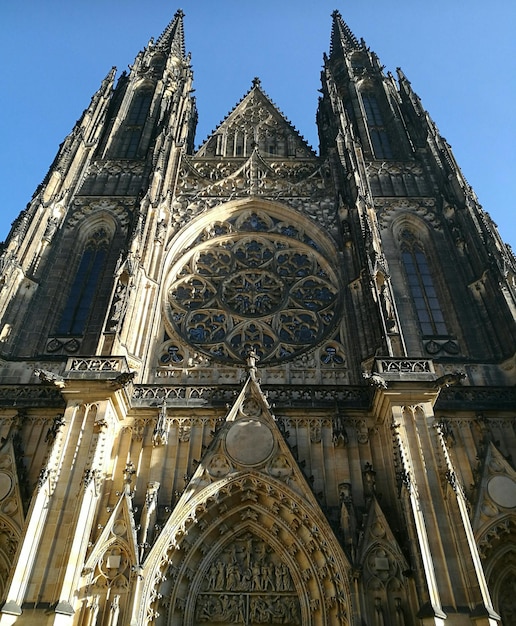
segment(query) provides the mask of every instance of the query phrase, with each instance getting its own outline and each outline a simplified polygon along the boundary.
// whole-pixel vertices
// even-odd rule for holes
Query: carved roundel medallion
[[[516,507],[516,483],[508,476],[502,475],[498,475],[489,480],[487,489],[490,496],[497,505],[506,508],[512,508]]]
[[[322,235],[307,232],[262,213],[249,212],[217,227],[209,236],[200,237],[195,244],[173,267],[167,283],[165,308],[167,325],[172,334],[180,337],[195,349],[217,360],[243,363],[251,349],[259,356],[261,363],[281,362],[299,355],[327,338],[336,324],[340,308],[340,291],[335,262],[328,259],[328,242],[324,246],[316,239]]]
[[[230,457],[240,464],[252,466],[263,462],[269,458],[273,451],[274,447],[274,438],[270,429],[266,424],[254,419],[240,419],[231,426],[226,438],[226,449]]]
[[[12,479],[10,475],[4,472],[0,472],[0,501],[7,497],[11,491],[13,483]]]

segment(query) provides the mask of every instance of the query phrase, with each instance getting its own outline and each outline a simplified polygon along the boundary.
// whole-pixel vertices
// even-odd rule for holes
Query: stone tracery
[[[181,336],[197,349],[212,357],[229,362],[242,362],[249,350],[255,350],[263,362],[274,362],[280,359],[293,358],[326,337],[334,326],[340,302],[337,275],[326,260],[314,236],[291,224],[275,220],[263,212],[253,211],[242,215],[225,228],[220,223],[212,229],[210,238],[206,241],[201,237],[194,248],[188,252],[172,276],[168,287],[166,308],[171,331]]]

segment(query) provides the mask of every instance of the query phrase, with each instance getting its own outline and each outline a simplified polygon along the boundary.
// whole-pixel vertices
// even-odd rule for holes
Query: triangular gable
[[[361,533],[361,540],[358,547],[357,562],[364,566],[365,562],[372,553],[374,556],[374,564],[370,567],[373,571],[377,566],[382,567],[378,560],[383,560],[381,555],[387,548],[388,554],[382,557],[385,561],[385,567],[393,569],[393,563],[390,561],[395,561],[401,570],[398,573],[408,569],[408,564],[391,529],[376,497],[373,497],[370,504],[365,524]]]
[[[128,491],[124,491],[112,511],[100,535],[94,543],[85,564],[85,572],[93,571],[97,563],[111,545],[118,543],[123,546],[127,553],[131,563],[136,564],[139,560],[136,533],[131,495]]]
[[[308,623],[310,611],[322,623],[339,623],[339,617],[349,613],[349,564],[319,505],[280,431],[256,377],[256,368],[251,356],[248,365],[249,376],[173,511],[142,565],[143,593],[140,614],[163,610],[160,598],[165,598],[171,626],[199,621],[223,621],[242,604],[257,614],[256,621],[266,621],[260,607],[268,606],[282,624]]]
[[[282,435],[252,369],[251,374],[247,379],[239,395],[227,414],[225,423],[220,429],[185,490],[177,506],[189,507],[188,502],[208,485],[221,478],[229,478],[231,474],[248,470],[265,474],[283,482],[304,499],[310,508],[320,509],[307,481]]]
[[[412,613],[410,606],[410,584],[407,574],[410,570],[409,566],[394,535],[377,499],[373,496],[370,503],[365,523],[362,529],[355,566],[361,573],[364,588],[366,612],[369,617],[368,623],[377,623],[377,618],[385,613],[397,616],[396,623],[405,624],[405,615]]]
[[[257,147],[263,156],[287,158],[306,158],[313,159],[315,154],[308,144],[262,90],[259,82],[256,78],[251,89],[204,142],[194,157],[247,157]]]
[[[480,479],[477,490],[477,495],[473,519],[473,529],[477,537],[484,536],[486,528],[490,527],[498,520],[513,512],[516,505],[516,472],[492,442],[491,442],[486,452]]]

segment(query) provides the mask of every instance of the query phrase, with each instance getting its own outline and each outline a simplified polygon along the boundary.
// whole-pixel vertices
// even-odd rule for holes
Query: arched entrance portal
[[[189,500],[171,523],[165,527],[159,542],[155,545],[143,573],[143,595],[145,599],[140,606],[142,622],[170,626],[245,624],[249,626],[267,623],[312,626],[330,624],[346,626],[350,623],[350,595],[347,582],[349,566],[330,528],[320,512],[279,479],[256,472],[245,472],[207,486]],[[296,478],[292,476],[293,487],[298,487]]]

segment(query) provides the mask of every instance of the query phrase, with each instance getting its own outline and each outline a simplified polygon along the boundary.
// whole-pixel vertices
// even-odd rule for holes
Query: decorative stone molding
[[[407,373],[422,373],[426,374],[435,373],[435,371],[432,360],[424,359],[389,358],[391,359],[376,359],[375,362],[374,369],[379,373],[387,374],[392,373],[398,374]]]
[[[449,355],[455,356],[455,355],[459,354],[460,350],[458,342],[456,340],[448,338],[446,339],[440,339],[436,338],[434,339],[429,339],[424,341],[425,351],[434,357],[438,355],[444,356]]]
[[[474,407],[475,411],[491,410],[498,411],[505,410],[514,412],[514,408],[516,405],[516,387],[488,387],[490,388],[461,386],[444,388],[440,394],[436,406],[436,410],[450,410],[467,407]]]
[[[397,218],[405,213],[420,217],[430,225],[433,230],[442,230],[442,223],[435,211],[435,198],[412,198],[408,199],[400,198],[396,199],[388,198],[375,198],[374,203],[378,210],[378,222],[381,229],[386,229]]]
[[[311,406],[335,406],[336,401],[342,407],[360,408],[364,409],[369,406],[371,397],[371,389],[364,387],[321,386],[289,385],[277,385],[266,389],[267,399],[276,406],[295,406],[299,403],[304,404],[308,402]],[[149,385],[135,385],[132,398],[135,406],[153,406],[166,400],[168,405],[185,406],[203,405],[210,406],[223,406],[233,400],[240,387],[236,385],[202,386],[171,386]]]
[[[94,372],[127,372],[128,370],[125,358],[123,357],[86,357],[82,358],[75,358],[68,360],[67,367],[68,372],[79,372],[83,371]]]
[[[192,624],[201,619],[215,621],[221,612],[229,623],[241,623],[266,611],[269,623],[322,623],[326,620],[342,625],[347,624],[350,597],[345,570],[340,551],[321,526],[322,522],[284,483],[279,484],[252,472],[235,478],[223,478],[204,491],[202,498],[195,498],[162,537],[159,545],[155,546],[156,557],[149,556],[143,594],[148,600],[141,610],[146,617],[167,608],[169,624]],[[326,576],[315,579],[314,573],[323,562]],[[221,539],[214,544],[203,538],[214,535]],[[253,494],[253,500],[249,500],[246,494]]]
[[[48,341],[46,348],[46,352],[53,354],[58,353],[73,354],[77,352],[80,348],[81,344],[81,338],[51,337]]]
[[[61,395],[60,390],[54,387],[49,387],[41,385],[0,385],[0,407],[12,407],[14,403],[19,407],[61,407],[65,405]]]
[[[131,219],[130,209],[127,207],[112,200],[105,199],[95,200],[88,200],[87,204],[83,199],[75,199],[73,210],[69,214],[65,222],[65,227],[69,229],[74,228],[82,220],[87,217],[99,212],[107,212],[113,216],[123,229],[129,226]]]

